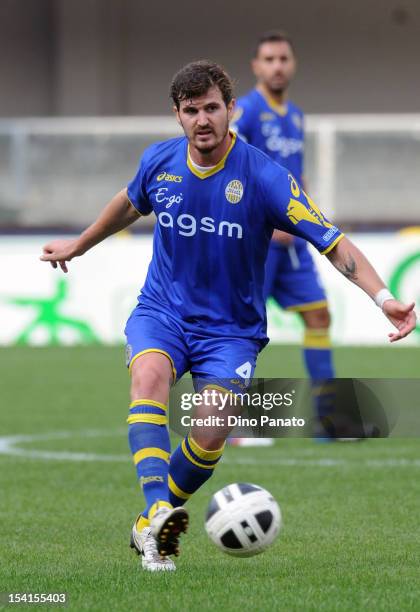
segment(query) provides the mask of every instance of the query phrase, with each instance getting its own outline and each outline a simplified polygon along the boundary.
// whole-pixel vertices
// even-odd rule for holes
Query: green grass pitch
[[[318,444],[310,440],[280,440],[271,448],[230,448],[211,481],[190,500],[191,529],[183,541],[175,575],[145,574],[139,568],[138,559],[128,547],[129,534],[134,519],[142,504],[127,446],[125,427],[128,402],[128,376],[123,365],[123,348],[83,348],[27,349],[0,349],[0,436],[35,436],[15,446],[26,451],[81,453],[79,460],[0,454],[0,592],[69,592],[69,609],[94,611],[235,610],[275,611],[420,610],[420,536],[419,517],[420,495],[420,450],[418,439],[373,440],[357,444]],[[202,518],[211,493],[235,480],[255,482],[269,489],[280,503],[285,525],[276,543],[262,555],[247,559],[234,559],[218,551],[205,535]],[[419,349],[392,347],[380,349],[337,348],[335,352],[339,376],[418,377]],[[304,376],[298,347],[272,347],[261,355],[258,376]],[[84,453],[100,455],[102,460],[88,461]]]

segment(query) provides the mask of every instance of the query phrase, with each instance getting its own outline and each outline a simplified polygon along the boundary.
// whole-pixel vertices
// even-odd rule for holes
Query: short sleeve
[[[143,156],[136,174],[132,180],[128,183],[127,190],[128,198],[132,204],[141,215],[147,215],[152,212],[153,208],[147,196],[146,183],[146,162]]]
[[[303,189],[289,172],[276,164],[272,164],[269,173],[269,181],[267,175],[265,171],[265,200],[267,208],[269,221],[274,227],[303,238],[313,244],[316,249],[322,254],[328,253],[341,239],[344,235],[337,227],[330,223],[312,199]]]

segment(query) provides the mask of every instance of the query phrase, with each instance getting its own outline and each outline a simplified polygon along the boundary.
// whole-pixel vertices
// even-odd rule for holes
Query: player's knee
[[[307,328],[318,329],[326,329],[330,327],[331,321],[331,317],[329,311],[327,307],[309,311],[302,313],[302,317]]]
[[[165,357],[162,359],[140,359],[133,364],[131,386],[131,400],[144,399],[152,399],[167,404],[170,385],[172,381],[172,372],[170,366]]]
[[[192,431],[194,441],[205,451],[211,451],[218,450],[222,448],[225,442],[225,437],[220,435],[222,434],[217,431],[201,430],[200,432],[200,428],[194,428],[193,433]]]

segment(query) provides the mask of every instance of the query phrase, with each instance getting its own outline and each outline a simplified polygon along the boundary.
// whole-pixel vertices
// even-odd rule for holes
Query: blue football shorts
[[[265,299],[271,297],[275,299],[281,307],[288,310],[303,311],[324,307],[327,305],[326,294],[306,241],[302,238],[296,237],[291,247],[287,247],[271,241],[266,262],[264,293]]]
[[[174,382],[178,380],[189,370],[192,374],[195,390],[199,393],[205,386],[216,386],[239,393],[248,388],[252,380],[258,354],[265,343],[247,338],[212,336],[184,330],[179,319],[160,311],[153,310],[143,305],[137,305],[126,323],[125,334],[127,339],[126,352],[126,363],[129,370],[138,357],[148,352],[162,353],[167,356],[172,366]]]

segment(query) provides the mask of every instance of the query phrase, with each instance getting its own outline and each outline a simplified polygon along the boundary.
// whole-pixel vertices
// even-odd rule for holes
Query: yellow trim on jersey
[[[331,245],[324,250],[325,251],[320,252],[321,255],[325,255],[329,253],[338,243],[345,235],[346,234],[342,234],[336,238]]]
[[[308,348],[327,349],[331,347],[331,342],[329,332],[327,329],[308,329],[305,333],[303,342],[304,348]]]
[[[127,424],[142,423],[148,423],[158,425],[166,425],[168,422],[168,418],[164,415],[148,414],[131,414],[127,419]]]
[[[325,300],[320,300],[318,301],[304,303],[286,307],[285,310],[290,311],[302,312],[314,310],[328,306],[327,305],[327,301]]]
[[[188,441],[190,446],[195,455],[196,455],[202,459],[209,461],[215,460],[219,458],[223,453],[225,447],[224,443],[221,448],[213,450],[208,450],[204,449],[197,444],[193,438],[189,434]]]
[[[165,351],[161,349],[153,348],[149,349],[147,349],[140,352],[133,356],[131,360],[128,369],[130,374],[134,362],[141,356],[148,353],[158,353],[162,354],[168,358],[171,364],[173,375],[174,382],[176,381],[177,373],[174,363],[174,362],[170,355]]]
[[[148,405],[160,408],[165,411],[167,410],[167,406],[164,404],[154,400],[148,399],[142,399],[140,400],[136,400],[132,402],[131,403],[129,407],[130,409],[141,405]]]
[[[130,204],[134,209],[140,218],[141,217],[143,216],[134,205],[128,196],[128,192],[127,195],[127,199]]]
[[[223,157],[214,167],[207,171],[202,172],[196,169],[191,161],[190,152],[190,148],[188,144],[187,165],[191,172],[200,179],[204,179],[210,177],[224,168],[226,160],[232,149],[235,144],[237,136],[235,132],[229,130],[229,132],[232,137],[232,141],[227,151]]]
[[[199,467],[203,469],[207,469],[212,470],[216,467],[213,465],[206,465],[199,462],[194,459],[191,455],[186,447],[185,440],[185,439],[181,442],[181,447],[183,452],[185,456],[190,462]]]
[[[151,448],[145,448],[138,451],[133,455],[133,461],[136,466],[139,463],[143,460],[150,457],[163,459],[169,464],[170,457],[170,453],[159,448],[149,447]]]
[[[259,89],[256,90],[261,94],[261,95],[264,99],[269,107],[280,116],[282,117],[286,116],[288,112],[288,108],[287,103],[283,104],[279,104],[275,99],[268,95],[267,95]]]
[[[178,497],[182,499],[187,500],[191,497],[192,493],[187,493],[178,487],[174,481],[170,474],[168,474],[168,486],[171,492]]]

